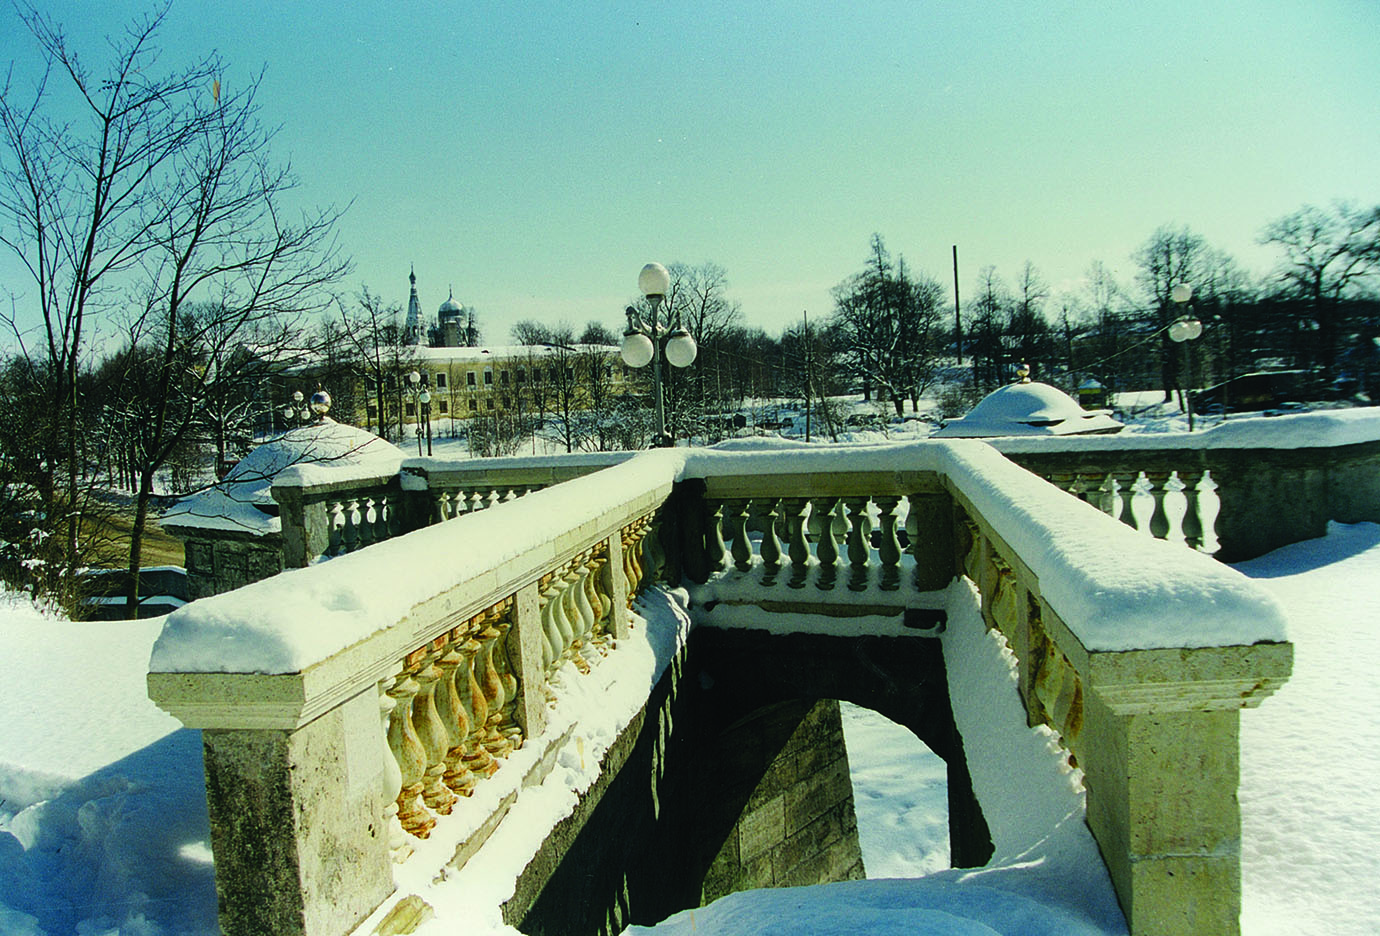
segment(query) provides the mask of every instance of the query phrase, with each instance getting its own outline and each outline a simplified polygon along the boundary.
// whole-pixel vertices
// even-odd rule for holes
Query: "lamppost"
[[[697,352],[695,340],[681,324],[677,312],[674,323],[660,324],[659,311],[670,285],[670,276],[665,267],[658,263],[649,263],[643,267],[638,278],[638,286],[651,307],[651,323],[646,323],[632,306],[626,308],[628,324],[620,351],[623,360],[629,367],[640,368],[652,362],[656,421],[656,437],[653,447],[667,447],[674,443],[666,429],[663,399],[661,362],[662,353],[671,365],[680,368],[688,367],[695,359]]]
[[[1191,342],[1199,338],[1204,330],[1201,321],[1194,316],[1187,305],[1191,299],[1193,291],[1191,285],[1180,282],[1171,289],[1170,298],[1179,307],[1180,315],[1168,327],[1168,335],[1174,343],[1184,345],[1187,374],[1185,384],[1192,381],[1192,373]],[[1194,418],[1190,390],[1185,386],[1182,391],[1185,408],[1188,418],[1189,433],[1194,431]]]
[[[330,395],[323,389],[318,389],[307,401],[300,389],[292,393],[292,402],[285,405],[281,411],[286,424],[290,429],[295,421],[300,425],[305,425],[314,419],[319,421],[329,411],[331,404]]]
[[[414,370],[407,375],[417,404],[418,422],[417,431],[418,455],[422,456],[422,423],[425,422],[426,452],[428,456],[432,455],[432,441],[429,414],[429,408],[431,397],[428,389],[420,386],[421,375],[418,371]]]

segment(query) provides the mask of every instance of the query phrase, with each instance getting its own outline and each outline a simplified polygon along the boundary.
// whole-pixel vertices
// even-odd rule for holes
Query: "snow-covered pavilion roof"
[[[260,536],[281,531],[281,523],[271,491],[274,478],[283,470],[296,465],[344,466],[377,468],[380,473],[396,472],[404,455],[397,447],[365,430],[338,423],[327,417],[318,422],[293,429],[256,447],[215,485],[178,501],[161,518],[162,525],[183,528],[242,532]]]
[[[1068,395],[1049,385],[1037,382],[1023,382],[1004,386],[986,396],[963,418],[951,421],[934,433],[934,437],[961,438],[980,438],[1005,436],[1062,435],[1118,432],[1123,426],[1105,410],[1087,411]]]

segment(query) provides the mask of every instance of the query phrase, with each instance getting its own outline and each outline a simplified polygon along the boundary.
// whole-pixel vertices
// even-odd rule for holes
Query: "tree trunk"
[[[133,521],[131,528],[125,615],[126,619],[135,619],[138,614],[142,544],[153,482],[153,469],[145,468],[140,474]]]

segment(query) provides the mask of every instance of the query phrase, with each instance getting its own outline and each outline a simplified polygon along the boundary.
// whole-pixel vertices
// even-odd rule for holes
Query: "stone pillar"
[[[326,936],[350,931],[394,890],[383,798],[384,783],[377,691],[372,687],[295,730],[273,729],[204,729],[203,738],[208,811],[215,859],[220,928],[226,936],[257,936],[266,932],[287,936]]]
[[[1239,776],[1239,709],[1118,714],[1095,692],[1086,699],[1079,762],[1086,775],[1088,823],[1098,841],[1133,936],[1183,936],[1187,934],[1230,936],[1240,933],[1240,813],[1237,795]]]
[[[532,582],[518,591],[515,597],[514,624],[507,638],[510,659],[519,682],[518,701],[514,713],[523,730],[525,738],[534,738],[544,730],[546,715],[544,685],[546,676],[543,661],[543,646],[545,641],[539,604],[539,583]],[[615,608],[616,614],[626,614],[622,605]]]

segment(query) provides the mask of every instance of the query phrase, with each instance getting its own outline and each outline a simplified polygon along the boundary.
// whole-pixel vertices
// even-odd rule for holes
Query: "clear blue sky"
[[[1380,200],[1380,3],[1371,0],[1091,2],[619,3],[327,3],[292,0],[176,0],[161,37],[170,63],[218,48],[228,63],[227,88],[265,67],[264,116],[282,127],[275,149],[301,176],[300,198],[316,204],[353,202],[339,233],[357,268],[350,280],[405,306],[409,263],[415,263],[423,308],[432,315],[452,285],[457,299],[476,308],[487,339],[501,342],[516,319],[620,322],[641,265],[649,260],[721,263],[749,322],[775,333],[806,310],[817,320],[831,312],[830,288],[861,267],[874,230],[915,267],[951,283],[950,245],[959,244],[961,289],[970,296],[980,267],[991,264],[1010,281],[1029,258],[1056,288],[1075,289],[1090,261],[1098,258],[1129,281],[1131,252],[1160,224],[1187,224],[1258,273],[1267,271],[1273,254],[1254,243],[1263,224],[1308,202]],[[111,34],[147,3],[44,1],[92,62]],[[34,49],[12,9],[0,9],[0,62],[13,62],[19,88],[31,73]],[[0,287],[31,291],[8,257],[0,259]]]

